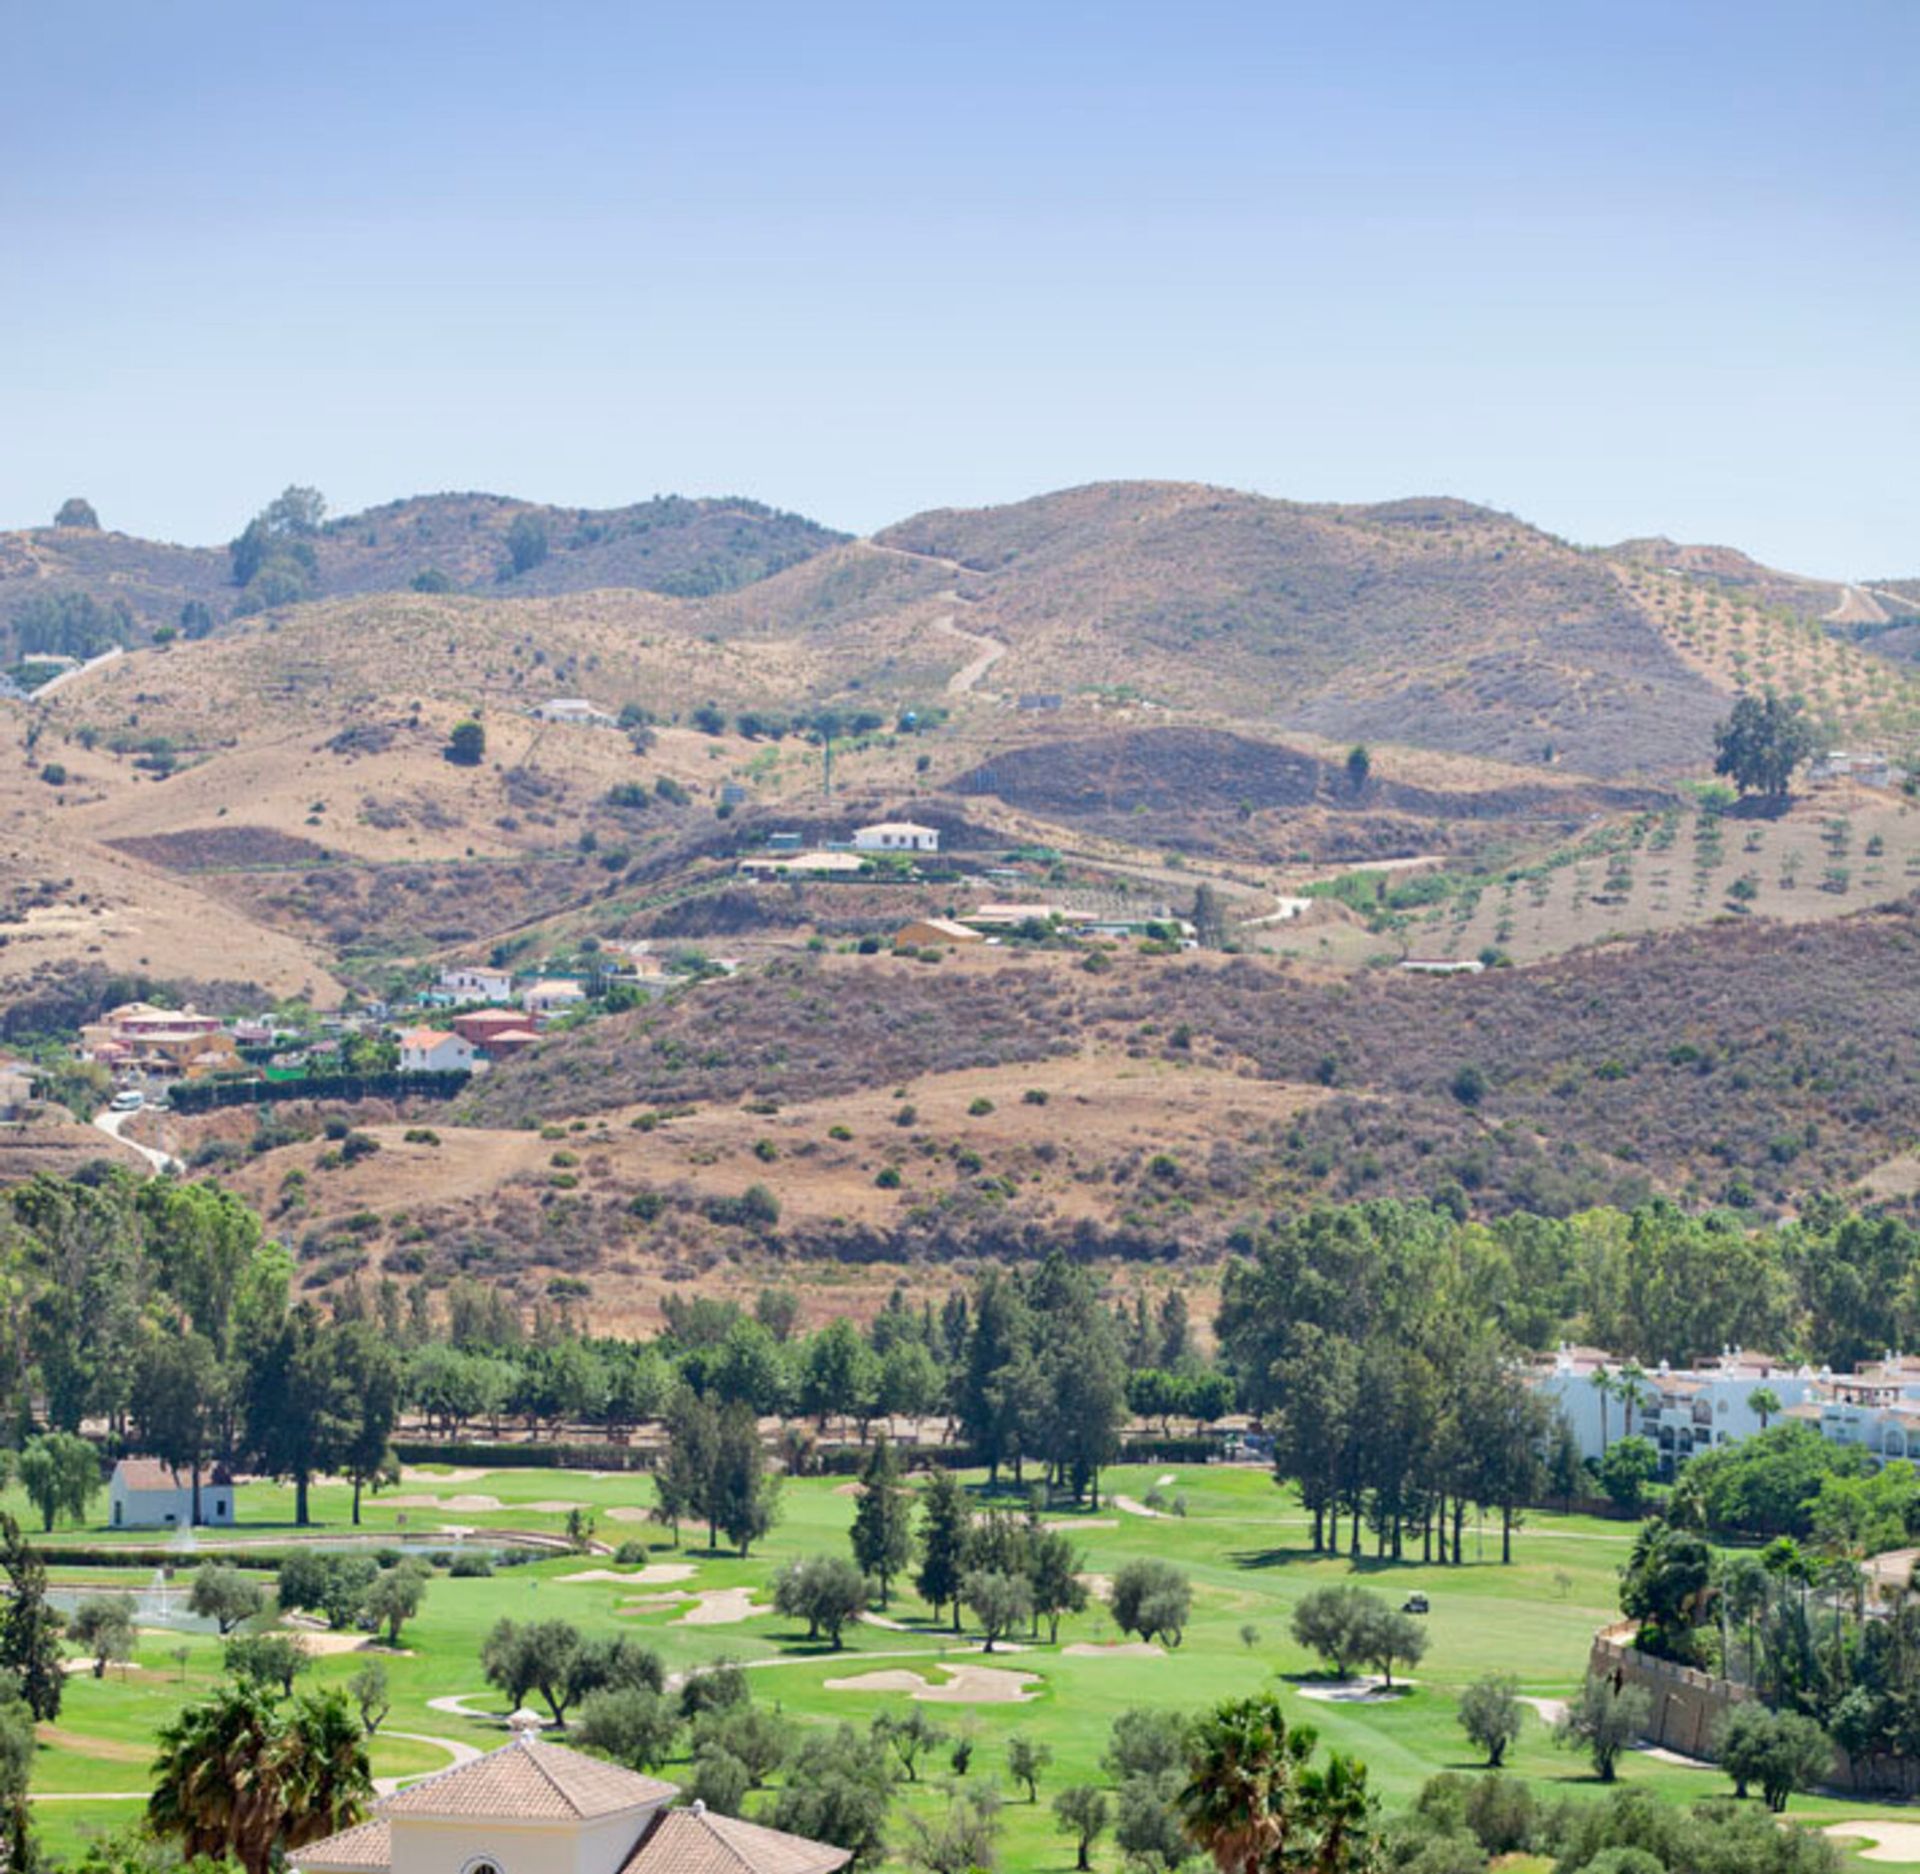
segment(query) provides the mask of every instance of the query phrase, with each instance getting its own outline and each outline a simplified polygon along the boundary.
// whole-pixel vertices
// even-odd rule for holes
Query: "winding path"
[[[1010,648],[1005,642],[986,634],[969,631],[957,624],[952,614],[947,614],[935,621],[935,628],[978,648],[978,654],[948,677],[945,688],[949,695],[970,694],[979,682]]]
[[[949,676],[944,689],[952,696],[972,693],[982,678],[1011,649],[1005,642],[987,634],[969,631],[957,623],[953,614],[949,613],[933,621],[933,628],[976,648],[976,655]],[[862,543],[868,550],[942,567],[954,581],[953,597],[956,603],[964,602],[959,586],[965,570],[960,562],[946,556],[922,552],[869,539]]]
[[[102,1111],[93,1115],[92,1125],[107,1136],[137,1152],[148,1164],[155,1173],[184,1172],[185,1166],[180,1159],[162,1150],[145,1145],[124,1135],[124,1125],[137,1115],[133,1112]]]

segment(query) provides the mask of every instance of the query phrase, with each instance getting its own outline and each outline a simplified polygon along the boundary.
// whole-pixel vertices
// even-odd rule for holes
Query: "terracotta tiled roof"
[[[376,1817],[290,1852],[289,1859],[294,1868],[319,1871],[348,1870],[360,1874],[385,1874],[391,1865],[390,1826],[383,1816]]]
[[[737,1819],[718,1815],[698,1804],[664,1812],[628,1861],[621,1874],[832,1874],[851,1859],[849,1851]]]
[[[448,1032],[427,1028],[418,1028],[402,1033],[399,1043],[404,1047],[432,1049],[457,1037]]]
[[[605,1817],[652,1803],[664,1802],[679,1792],[675,1786],[526,1735],[500,1749],[404,1788],[382,1805],[384,1815],[457,1818],[564,1819]]]
[[[125,1457],[117,1462],[114,1474],[125,1488],[143,1492],[188,1489],[191,1485],[191,1473],[183,1469],[177,1472],[161,1460],[144,1457]],[[230,1487],[233,1479],[225,1464],[216,1464],[202,1471],[201,1482],[203,1490],[210,1486]]]

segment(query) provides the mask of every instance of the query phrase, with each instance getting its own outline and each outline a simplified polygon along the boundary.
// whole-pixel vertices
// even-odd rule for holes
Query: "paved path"
[[[137,1114],[129,1112],[102,1111],[95,1114],[91,1124],[107,1136],[131,1148],[144,1159],[155,1173],[184,1172],[185,1167],[182,1161],[160,1149],[147,1146],[124,1135],[124,1126]]]
[[[444,1768],[451,1768],[474,1760],[484,1754],[479,1748],[465,1741],[436,1735],[387,1730],[382,1735],[395,1739],[434,1746],[448,1753],[449,1762]],[[404,1783],[413,1780],[423,1773],[415,1773],[410,1777],[388,1777],[375,1779],[375,1791],[378,1796],[391,1794]]]

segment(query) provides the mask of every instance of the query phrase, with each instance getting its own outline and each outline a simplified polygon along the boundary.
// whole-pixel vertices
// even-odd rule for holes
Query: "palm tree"
[[[1614,1395],[1615,1388],[1612,1377],[1605,1365],[1599,1365],[1591,1373],[1589,1383],[1598,1396],[1600,1413],[1600,1426],[1603,1460],[1608,1446],[1607,1423],[1607,1400]]]
[[[1614,1385],[1615,1396],[1622,1402],[1624,1418],[1623,1436],[1631,1437],[1633,1429],[1633,1415],[1636,1407],[1651,1398],[1651,1389],[1645,1384],[1647,1376],[1637,1362],[1629,1360],[1622,1366]]]
[[[1783,1410],[1780,1396],[1771,1387],[1761,1386],[1754,1389],[1748,1396],[1748,1408],[1758,1417],[1762,1433],[1766,1430],[1771,1417],[1778,1415]]]
[[[1299,1768],[1318,1741],[1310,1726],[1290,1730],[1276,1699],[1259,1695],[1221,1704],[1198,1725],[1189,1757],[1189,1780],[1176,1799],[1188,1836],[1212,1858],[1220,1874],[1256,1874],[1279,1863],[1295,1818],[1295,1783]]]
[[[229,1684],[204,1704],[188,1707],[161,1733],[147,1818],[156,1834],[176,1839],[185,1858],[233,1856],[249,1874],[267,1874],[277,1850],[308,1844],[358,1820],[373,1789],[362,1729],[339,1691],[301,1698],[284,1720],[270,1695],[247,1683]]]
[[[1376,1804],[1367,1787],[1367,1766],[1356,1758],[1331,1751],[1325,1769],[1305,1768],[1298,1778],[1300,1820],[1313,1836],[1308,1858],[1299,1863],[1313,1874],[1362,1874],[1373,1865],[1371,1824]]]
[[[207,1702],[187,1708],[161,1731],[147,1818],[156,1835],[176,1838],[184,1858],[235,1856],[250,1874],[266,1874],[277,1807],[271,1796],[274,1716],[270,1697],[249,1682],[227,1684]]]
[[[276,1753],[282,1811],[280,1842],[291,1849],[318,1840],[356,1822],[373,1793],[365,1734],[345,1695],[337,1689],[299,1699],[279,1741]]]

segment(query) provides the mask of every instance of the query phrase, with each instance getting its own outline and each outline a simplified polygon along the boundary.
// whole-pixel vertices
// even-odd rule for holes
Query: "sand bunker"
[[[456,1485],[478,1481],[491,1473],[483,1469],[464,1467],[452,1467],[440,1469],[404,1466],[400,1473],[400,1480],[405,1483]]]
[[[659,1610],[696,1598],[683,1590],[673,1589],[650,1595],[624,1599],[616,1606],[615,1613],[621,1615],[631,1615]]]
[[[1126,1495],[1114,1495],[1111,1500],[1117,1508],[1129,1514],[1143,1518],[1158,1519],[1162,1517],[1163,1512],[1149,1507]]]
[[[648,1564],[632,1571],[597,1568],[580,1571],[558,1578],[560,1584],[606,1582],[629,1586],[650,1586],[682,1581],[694,1576],[697,1571],[696,1565],[684,1563]]]
[[[936,1669],[948,1675],[945,1683],[933,1684],[917,1672],[901,1669],[873,1671],[850,1678],[824,1681],[825,1690],[871,1692],[904,1692],[918,1702],[993,1704],[1031,1702],[1033,1695],[1025,1689],[1038,1682],[1037,1674],[979,1666],[942,1664]]]
[[[1888,1863],[1920,1862],[1920,1823],[1902,1820],[1857,1819],[1834,1824],[1823,1830],[1827,1836],[1877,1844],[1859,1849],[1859,1858],[1865,1861]]]
[[[1300,1683],[1293,1686],[1302,1698],[1322,1702],[1369,1704],[1391,1702],[1410,1689],[1416,1682],[1404,1679],[1395,1681],[1390,1688],[1380,1675],[1369,1674],[1347,1680]]]
[[[1518,1702],[1533,1708],[1549,1726],[1556,1726],[1568,1715],[1569,1707],[1565,1699],[1528,1695],[1518,1695]]]
[[[577,1501],[560,1499],[539,1499],[516,1507],[536,1513],[551,1514],[564,1514],[586,1509],[586,1505]]]
[[[641,1523],[651,1520],[651,1511],[644,1507],[632,1505],[618,1505],[607,1509],[604,1513],[611,1521],[622,1523]]]
[[[425,1494],[404,1494],[383,1498],[387,1507],[399,1509],[433,1509],[470,1512],[499,1510],[503,1507],[498,1497],[486,1494],[461,1494],[446,1498]]]
[[[1098,1573],[1081,1573],[1077,1578],[1093,1598],[1106,1602],[1111,1599],[1113,1588],[1112,1576]]]
[[[753,1604],[751,1588],[732,1588],[708,1591],[695,1597],[695,1603],[675,1624],[702,1626],[737,1623],[773,1612],[772,1607]]]
[[[1063,1656],[1095,1658],[1121,1657],[1128,1658],[1166,1658],[1165,1649],[1156,1643],[1137,1641],[1100,1643],[1080,1642],[1067,1645],[1062,1650]]]
[[[859,1497],[865,1494],[865,1485],[858,1480],[854,1480],[835,1486],[833,1494],[844,1497]]]
[[[373,1636],[355,1633],[300,1631],[293,1634],[303,1651],[312,1657],[323,1657],[378,1648],[384,1654],[391,1657],[410,1656],[406,1654],[395,1654],[379,1644]]]

